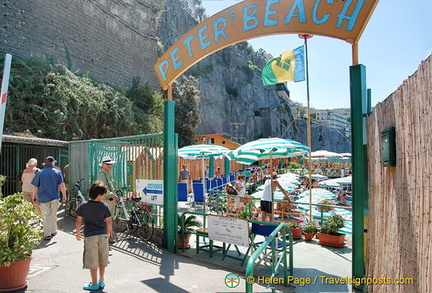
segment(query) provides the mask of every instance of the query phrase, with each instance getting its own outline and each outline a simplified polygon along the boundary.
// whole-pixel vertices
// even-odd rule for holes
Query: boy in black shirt
[[[112,232],[111,214],[108,207],[102,200],[108,191],[103,182],[97,180],[90,186],[89,195],[90,200],[81,204],[77,210],[76,229],[76,239],[81,241],[81,235],[80,228],[84,220],[84,241],[83,268],[90,270],[91,282],[83,286],[84,290],[96,291],[105,287],[104,278],[105,268],[108,264],[109,244],[109,236]],[[99,281],[98,278],[98,269],[99,271]]]

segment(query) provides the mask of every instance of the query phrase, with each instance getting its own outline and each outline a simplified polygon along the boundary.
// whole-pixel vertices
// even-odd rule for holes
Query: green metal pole
[[[175,102],[170,100],[165,102],[164,109],[164,207],[163,205],[164,213],[164,217],[163,221],[164,225],[163,236],[163,247],[169,251],[175,253],[176,248],[178,211],[177,202],[178,202],[177,185],[178,164],[177,161],[177,140],[175,132]]]
[[[367,110],[366,103],[367,95],[365,65],[358,64],[350,67],[351,115],[352,143],[352,162],[353,176],[352,181],[353,203],[353,254],[352,271],[353,277],[362,278],[365,276],[364,252],[364,215],[365,201],[368,197],[367,182],[367,167],[366,148],[365,146],[366,142],[364,116]],[[354,289],[364,291],[364,285],[354,286]]]
[[[225,177],[229,177],[230,171],[230,160],[228,158],[224,157],[224,173]]]
[[[210,158],[209,167],[209,178],[213,178],[214,176],[214,161],[215,161],[213,157]]]

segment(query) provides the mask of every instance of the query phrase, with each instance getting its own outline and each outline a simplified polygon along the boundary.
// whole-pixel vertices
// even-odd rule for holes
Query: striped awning
[[[294,140],[285,139],[281,138],[262,138],[245,144],[232,151],[228,155],[228,157],[238,162],[239,163],[249,165],[256,161],[269,159],[276,158],[280,158],[295,157],[302,156],[310,152],[310,148]]]
[[[198,145],[192,145],[181,148],[178,151],[178,156],[184,159],[191,159],[204,158],[217,157],[221,156],[230,152],[231,150],[225,147],[217,145],[210,145],[200,144]]]

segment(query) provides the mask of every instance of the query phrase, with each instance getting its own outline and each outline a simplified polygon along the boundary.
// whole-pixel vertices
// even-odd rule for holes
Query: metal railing
[[[283,264],[284,274],[284,286],[287,287],[288,285],[288,276],[294,276],[293,265],[293,239],[291,231],[289,227],[284,223],[266,222],[251,220],[249,222],[253,223],[276,226],[275,230],[271,233],[251,256],[248,260],[247,265],[245,276],[246,284],[245,292],[253,292],[253,282],[248,281],[253,277],[254,267],[255,269],[255,263],[259,256],[270,246],[272,251],[272,260],[277,260],[276,264],[272,261],[272,272],[268,279],[273,279],[276,275],[279,268],[281,264]],[[275,244],[275,240],[280,232],[278,231],[282,231],[282,249],[277,249]],[[289,239],[288,245],[285,240],[288,231]],[[287,264],[287,255],[288,254],[289,264],[289,270]],[[287,252],[287,247],[290,249]],[[288,269],[290,274],[288,275]]]
[[[278,260],[275,262],[272,261],[270,278],[274,278],[276,276],[277,272],[281,265],[283,266],[284,276],[284,285],[288,287],[288,277],[294,275],[293,262],[293,237],[290,228],[285,223],[267,222],[253,220],[249,220],[248,222],[262,225],[274,226],[275,228],[273,232],[268,236],[248,259],[245,277],[245,281],[249,279],[247,278],[253,275],[256,260],[263,254],[265,249],[271,248],[271,256],[272,260]],[[185,211],[180,217],[180,223],[182,238],[184,240],[185,232],[184,225],[185,223],[186,215],[194,215],[203,217],[203,228],[205,228],[207,214],[200,212]],[[275,243],[278,239],[278,235],[281,230],[282,244],[279,248]],[[253,283],[246,282],[246,292],[252,292]],[[185,246],[183,242],[183,251],[185,251]],[[192,232],[192,234],[196,234],[197,232]],[[289,239],[288,243],[285,239]],[[253,239],[250,240],[252,243]]]

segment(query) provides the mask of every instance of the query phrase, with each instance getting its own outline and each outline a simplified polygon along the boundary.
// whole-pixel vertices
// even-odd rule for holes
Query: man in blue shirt
[[[33,186],[33,196],[32,200],[34,201],[38,200],[44,217],[43,220],[43,224],[44,240],[49,240],[57,234],[57,213],[59,202],[58,190],[60,190],[62,194],[62,201],[66,202],[66,191],[63,178],[61,171],[54,168],[56,161],[52,156],[45,157],[44,167],[41,171],[37,172],[31,183]]]

